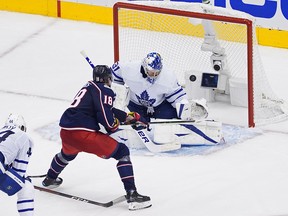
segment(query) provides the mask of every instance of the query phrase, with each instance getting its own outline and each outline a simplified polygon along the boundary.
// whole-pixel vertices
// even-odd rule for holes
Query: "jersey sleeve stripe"
[[[17,159],[16,158],[14,162],[25,164],[28,164],[28,161],[21,160]]]
[[[186,95],[186,93],[182,93],[184,94],[179,95],[175,100],[171,102],[172,104],[176,102],[174,101],[180,100],[178,99]]]
[[[26,173],[26,170],[22,169],[18,169],[14,167],[11,168],[17,172],[22,173]]]
[[[166,99],[168,99],[176,95],[177,94],[179,94],[182,90],[183,92],[183,88],[181,87],[180,89],[173,93],[167,96],[166,95]]]

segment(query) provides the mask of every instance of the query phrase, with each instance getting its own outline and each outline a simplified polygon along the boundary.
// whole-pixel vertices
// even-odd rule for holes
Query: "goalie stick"
[[[141,141],[148,150],[154,153],[166,152],[171,151],[177,150],[181,148],[181,143],[177,141],[170,142],[164,143],[156,143],[150,139],[149,135],[147,134],[147,130],[145,129],[137,130],[133,129],[133,130],[140,139]],[[131,125],[120,125],[121,129],[131,129]]]
[[[37,186],[34,186],[34,188],[40,191],[41,191],[56,195],[68,198],[78,201],[95,205],[108,208],[109,207],[110,207],[121,202],[126,201],[126,199],[124,195],[117,198],[108,202],[104,203],[91,200],[87,199],[72,195],[56,191],[50,189]]]
[[[150,151],[155,153],[171,151],[180,149],[181,147],[181,143],[176,141],[174,142],[159,144],[156,143],[151,140],[147,134],[145,130],[146,129],[141,129],[143,130],[134,130],[143,143],[147,148]]]
[[[171,120],[173,119],[169,120],[170,119],[163,121],[153,121],[148,123],[151,124],[181,124],[190,123],[194,123],[197,121],[193,120]]]

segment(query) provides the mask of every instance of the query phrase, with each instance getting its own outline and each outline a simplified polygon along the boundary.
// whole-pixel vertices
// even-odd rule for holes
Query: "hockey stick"
[[[169,142],[165,143],[156,143],[151,139],[147,133],[147,130],[145,129],[138,130],[133,128],[132,127],[131,125],[123,124],[118,127],[123,130],[127,130],[127,129],[131,130],[131,127],[135,133],[140,139],[144,146],[150,151],[154,153],[166,152],[180,149],[181,147],[181,143],[178,141]]]
[[[91,60],[90,59],[87,55],[83,49],[80,53],[81,53],[81,54],[86,60],[92,68],[93,69],[95,67]]]
[[[136,133],[143,143],[147,148],[150,151],[155,153],[171,151],[180,149],[181,147],[181,143],[176,141],[174,142],[159,144],[156,143],[151,140],[147,134],[145,130],[146,129],[141,129],[143,130],[135,130]]]
[[[46,177],[46,174],[42,174],[44,175],[36,175],[26,176],[29,178],[41,178]]]
[[[108,202],[104,203],[99,202],[87,199],[72,195],[56,191],[50,189],[37,186],[34,186],[34,188],[40,191],[46,192],[52,194],[64,197],[79,201],[95,205],[107,208],[119,203],[125,201],[126,199],[124,195],[117,198]]]
[[[181,124],[190,123],[194,123],[197,121],[193,120],[174,120],[170,119],[172,120],[161,121],[157,121],[149,122],[149,124]]]

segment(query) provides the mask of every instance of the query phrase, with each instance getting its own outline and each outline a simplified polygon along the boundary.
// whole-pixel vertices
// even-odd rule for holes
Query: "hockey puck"
[[[195,75],[191,75],[189,78],[191,82],[197,81],[196,80],[196,76]]]

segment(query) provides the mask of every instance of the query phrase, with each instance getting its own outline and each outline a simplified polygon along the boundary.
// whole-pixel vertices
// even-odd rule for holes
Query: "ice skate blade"
[[[59,187],[61,185],[51,185],[47,186],[41,185],[45,188],[50,189],[54,189]]]
[[[132,211],[139,210],[151,207],[152,206],[151,201],[148,201],[140,203],[135,202],[129,203],[129,210]]]

